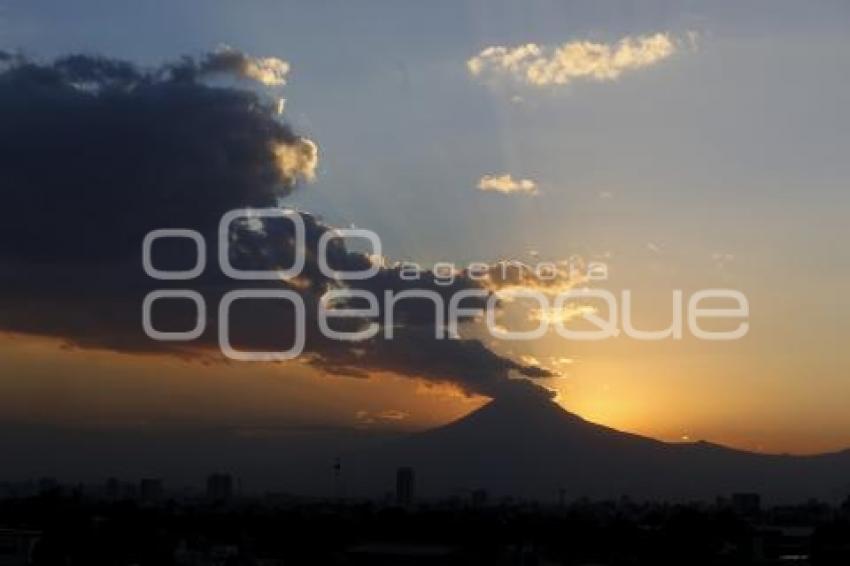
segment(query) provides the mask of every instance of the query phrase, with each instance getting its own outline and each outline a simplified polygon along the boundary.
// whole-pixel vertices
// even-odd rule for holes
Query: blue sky
[[[838,3],[710,3],[688,3],[675,11],[665,3],[607,5],[543,2],[513,3],[249,2],[25,2],[5,4],[2,44],[44,57],[75,51],[106,54],[150,62],[203,52],[223,42],[256,55],[276,55],[292,63],[291,81],[285,90],[288,118],[318,141],[322,149],[319,180],[301,196],[302,204],[341,224],[352,222],[381,232],[392,255],[464,260],[522,253],[529,247],[560,255],[564,244],[585,251],[632,242],[638,230],[650,239],[681,239],[678,230],[694,225],[689,210],[715,210],[710,223],[731,224],[716,245],[724,248],[751,230],[729,217],[741,208],[758,213],[832,207],[843,198],[849,165],[841,157],[850,119],[842,110],[848,101],[847,8]],[[671,59],[606,83],[580,82],[554,89],[491,88],[469,77],[464,62],[487,45],[556,44],[579,38],[611,42],[624,36],[661,32],[681,35],[690,30],[700,33],[697,51],[680,50]],[[505,171],[537,180],[546,198],[508,199],[479,194],[473,189],[480,175]],[[590,236],[597,229],[612,235],[611,224],[621,238],[604,244]],[[458,234],[466,235],[461,251],[453,245]],[[468,257],[445,257],[445,249],[453,249]],[[599,203],[599,193],[611,193],[611,202]],[[509,102],[516,93],[524,98],[520,105]]]

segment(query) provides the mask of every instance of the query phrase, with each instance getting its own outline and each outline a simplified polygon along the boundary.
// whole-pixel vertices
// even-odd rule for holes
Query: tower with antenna
[[[338,500],[343,500],[345,497],[345,491],[342,476],[342,467],[341,458],[337,456],[334,460],[333,467],[333,488],[334,498]]]

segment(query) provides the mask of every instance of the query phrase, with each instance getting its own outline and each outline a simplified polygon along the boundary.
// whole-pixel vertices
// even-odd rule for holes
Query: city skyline
[[[240,443],[278,447],[327,463],[353,438],[380,440],[444,426],[511,392],[520,378],[552,392],[559,405],[591,422],[673,443],[711,442],[758,453],[812,454],[850,449],[848,328],[847,178],[849,77],[848,8],[840,3],[694,3],[682,8],[651,2],[640,11],[626,3],[437,3],[385,5],[380,3],[150,2],[132,9],[121,3],[0,1],[0,132],[5,226],[0,228],[0,408],[4,444],[15,457],[7,472],[18,478],[52,474],[67,464],[75,477],[89,476],[109,464],[93,461],[87,473],[65,447],[89,445],[100,460],[120,438],[175,454],[198,438],[210,455],[216,438],[229,448],[209,470],[230,459],[250,461]],[[361,355],[322,344],[310,350],[317,357],[278,364],[224,363],[215,354],[164,348],[142,338],[141,300],[154,284],[142,272],[140,235],[149,229],[214,227],[224,211],[268,199],[305,213],[315,234],[357,226],[379,234],[387,261],[437,263],[562,262],[574,257],[607,265],[608,279],[596,287],[633,293],[636,325],[655,330],[669,325],[674,290],[737,289],[749,299],[749,332],[736,341],[610,339],[597,342],[566,341],[552,334],[529,342],[498,341],[470,324],[468,350],[434,344],[414,334]],[[165,110],[137,84],[170,93],[179,70],[195,89]],[[62,77],[74,92],[28,89],[33,76],[13,71],[19,64]],[[127,89],[127,104],[100,108],[104,76]],[[574,318],[582,312],[530,314],[506,303],[504,319],[520,325],[547,316]],[[273,166],[250,153],[271,139]],[[212,253],[202,283],[220,286]],[[271,106],[258,114],[244,92]],[[97,281],[96,300],[76,284]],[[253,328],[262,340],[270,334],[267,319]],[[118,64],[97,76],[97,60]],[[185,200],[169,200],[187,179]],[[51,66],[75,54],[80,65]],[[175,125],[173,130],[147,127],[156,120]],[[181,117],[194,129],[182,137]],[[78,94],[98,103],[75,105]],[[510,286],[503,277],[488,290]],[[99,147],[98,131],[112,143]]]

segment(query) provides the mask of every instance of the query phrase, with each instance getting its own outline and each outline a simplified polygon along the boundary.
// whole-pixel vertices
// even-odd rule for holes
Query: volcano
[[[816,498],[831,501],[844,500],[850,493],[850,451],[809,456],[771,455],[741,451],[706,442],[667,443],[588,422],[549,400],[499,399],[446,426],[402,438],[361,455],[357,462],[359,485],[366,490],[392,487],[396,468],[407,465],[415,470],[417,493],[424,497],[445,497],[483,488],[496,497],[509,496],[553,502],[557,497],[603,499],[626,496],[639,500],[710,500],[738,492],[754,492],[775,503],[798,502]]]

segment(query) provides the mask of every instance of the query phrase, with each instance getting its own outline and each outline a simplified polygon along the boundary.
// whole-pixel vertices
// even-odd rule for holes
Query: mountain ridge
[[[709,500],[736,492],[756,492],[777,503],[814,499],[841,500],[850,494],[850,450],[815,455],[761,454],[704,441],[688,443],[669,443],[587,421],[549,400],[498,399],[451,423],[399,439],[367,452],[359,463],[368,490],[370,477],[380,478],[382,486],[388,485],[397,466],[410,466],[416,470],[421,495],[439,497],[482,488],[496,496],[512,496],[553,501],[562,491],[566,497],[616,498],[624,495],[638,499]]]

